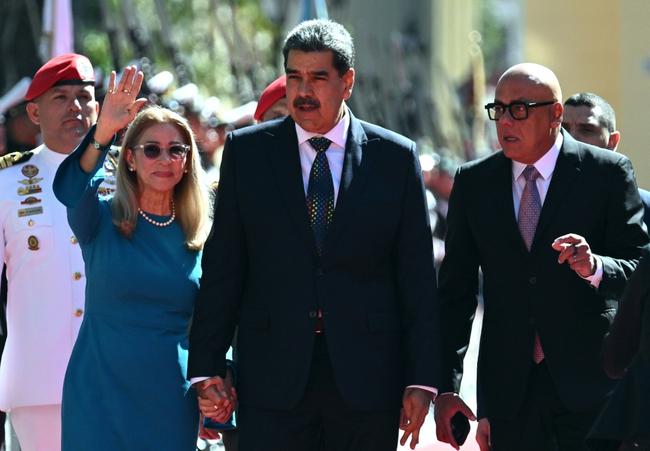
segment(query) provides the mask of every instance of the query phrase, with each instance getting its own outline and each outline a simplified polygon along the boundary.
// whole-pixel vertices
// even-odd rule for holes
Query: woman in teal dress
[[[62,449],[69,451],[127,450],[190,451],[195,449],[198,429],[198,412],[196,396],[186,379],[187,335],[201,271],[200,263],[201,249],[209,231],[210,199],[194,138],[186,121],[177,114],[159,107],[150,107],[139,112],[145,100],[136,100],[142,81],[142,73],[129,66],[117,84],[113,73],[98,123],[76,150],[61,165],[54,182],[55,195],[67,207],[69,221],[83,252],[87,282],[85,316],[68,366],[63,389]],[[97,193],[106,154],[115,134],[129,123],[116,171],[116,190],[112,198],[104,198]]]

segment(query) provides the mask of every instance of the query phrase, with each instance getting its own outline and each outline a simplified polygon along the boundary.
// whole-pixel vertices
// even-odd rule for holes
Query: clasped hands
[[[200,382],[196,383],[195,386],[198,396],[199,409],[204,416],[220,423],[224,423],[229,419],[237,404],[237,395],[233,383],[232,374],[229,369],[225,379],[218,376],[212,377]]]

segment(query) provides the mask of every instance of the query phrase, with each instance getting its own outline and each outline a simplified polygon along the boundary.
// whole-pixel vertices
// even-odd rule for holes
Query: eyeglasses
[[[164,148],[157,144],[153,143],[147,143],[133,146],[134,150],[142,149],[145,156],[149,159],[159,159]],[[168,155],[171,160],[182,160],[187,154],[191,147],[186,144],[173,144],[166,149]]]
[[[557,103],[556,101],[553,100],[549,101],[536,102],[516,101],[506,105],[500,102],[488,103],[485,107],[488,113],[489,120],[499,120],[504,115],[506,110],[508,110],[512,118],[516,120],[524,120],[528,118],[529,108],[532,108],[551,105]]]

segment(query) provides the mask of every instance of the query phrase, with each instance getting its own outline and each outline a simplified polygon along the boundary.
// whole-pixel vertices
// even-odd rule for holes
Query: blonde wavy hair
[[[191,148],[188,154],[185,167],[187,171],[174,188],[174,199],[177,219],[185,235],[188,249],[201,250],[209,233],[212,216],[212,192],[201,164],[198,149],[194,135],[187,121],[180,115],[170,110],[155,105],[142,110],[129,126],[124,137],[116,173],[116,188],[111,206],[113,223],[122,235],[129,239],[134,235],[138,217],[138,196],[140,189],[136,173],[128,171],[128,167],[125,157],[126,149],[132,149],[137,143],[144,131],[155,124],[170,124],[177,128],[184,140]]]

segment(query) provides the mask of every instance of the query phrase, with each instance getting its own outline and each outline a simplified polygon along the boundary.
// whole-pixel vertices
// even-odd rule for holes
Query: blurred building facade
[[[560,80],[565,98],[576,92],[589,91],[602,96],[610,102],[617,114],[617,128],[622,132],[622,140],[618,150],[630,157],[634,165],[639,186],[650,188],[650,159],[647,154],[650,143],[650,121],[648,113],[650,102],[650,39],[650,3],[646,0],[600,0],[580,1],[548,0],[541,2],[534,0],[526,0],[523,10],[524,34],[524,59],[544,64],[554,70]]]

